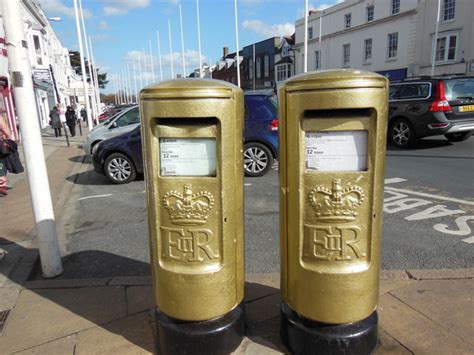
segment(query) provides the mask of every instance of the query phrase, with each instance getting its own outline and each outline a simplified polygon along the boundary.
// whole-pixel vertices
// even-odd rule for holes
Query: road
[[[424,140],[412,150],[399,150],[388,147],[386,165],[382,269],[425,269],[473,267],[474,260],[474,138],[455,144],[448,143],[442,136]],[[144,187],[143,178],[126,185],[111,185],[105,177],[93,172],[91,164],[87,164],[79,175],[73,177],[78,187],[72,196],[71,221],[64,226],[66,238],[63,242],[63,251],[71,256],[66,259],[66,277],[145,275],[149,273],[149,258]],[[278,167],[276,166],[265,177],[245,179],[245,198],[246,272],[279,272],[279,224]]]

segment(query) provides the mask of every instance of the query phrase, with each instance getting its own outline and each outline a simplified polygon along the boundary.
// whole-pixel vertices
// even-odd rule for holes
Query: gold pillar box
[[[280,186],[281,286],[284,301],[299,314],[311,320],[331,324],[351,323],[367,318],[376,310],[379,288],[380,250],[388,96],[388,79],[373,73],[350,70],[319,71],[297,76],[286,82],[278,89],[280,126]]]
[[[153,281],[156,305],[164,314],[180,320],[194,321],[209,320],[222,316],[238,306],[243,301],[244,277],[242,133],[243,125],[243,92],[235,86],[221,81],[198,79],[184,79],[164,82],[144,88],[140,95],[142,134],[146,179],[149,230]]]

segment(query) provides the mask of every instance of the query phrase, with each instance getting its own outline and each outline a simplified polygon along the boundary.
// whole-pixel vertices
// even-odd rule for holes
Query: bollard
[[[377,309],[381,252],[380,248],[388,97],[388,80],[378,74],[352,70],[334,70],[303,74],[292,78],[280,86],[278,91],[280,126],[280,207],[282,316],[281,335],[284,344],[295,354],[368,354],[375,348],[377,340]]]
[[[243,114],[243,92],[235,86],[222,81],[198,79],[183,79],[163,82],[144,88],[140,94],[141,129],[145,168],[152,274],[156,306],[155,319],[157,339],[156,349],[159,354],[228,354],[240,344],[244,331],[244,270],[243,161],[242,146]]]

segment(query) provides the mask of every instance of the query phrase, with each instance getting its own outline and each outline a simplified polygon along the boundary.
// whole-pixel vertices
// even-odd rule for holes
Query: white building
[[[66,106],[74,102],[74,92],[70,90],[71,85],[80,79],[75,73],[70,64],[69,52],[63,46],[51,26],[49,21],[37,1],[29,0],[21,0],[21,11],[24,22],[25,37],[28,45],[29,57],[33,78],[35,97],[38,111],[39,123],[42,128],[47,126],[49,121],[49,112],[59,101]],[[0,86],[0,113],[5,113],[9,120],[11,128],[16,132],[15,116],[11,96],[11,87],[8,63],[8,54],[5,50],[0,53]],[[2,13],[0,7],[0,45],[4,46],[5,38]]]
[[[409,76],[430,74],[431,66],[431,55],[434,43],[438,0],[348,0],[323,11],[311,12],[308,21],[308,71],[323,69],[349,68],[380,72],[394,80]],[[474,47],[473,38],[474,34],[472,20],[474,13],[474,0],[441,0],[441,18],[439,27],[437,56],[435,74],[450,73],[466,74],[473,73]],[[296,21],[296,35],[294,48],[296,53],[296,73],[303,73],[304,47],[304,18]]]

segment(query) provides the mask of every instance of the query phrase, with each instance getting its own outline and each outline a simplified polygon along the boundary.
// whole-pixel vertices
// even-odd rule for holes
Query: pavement
[[[12,188],[7,197],[1,197],[0,248],[8,252],[0,262],[0,354],[148,354],[154,351],[153,320],[153,292],[149,276],[118,276],[102,278],[57,279],[32,279],[32,275],[40,273],[36,239],[27,178],[25,173],[17,176],[9,175]],[[474,323],[473,288],[474,267],[465,269],[382,270],[378,305],[379,325],[379,339],[374,354],[474,354]],[[245,299],[247,334],[235,354],[285,354],[289,351],[282,345],[279,336],[279,306],[281,299],[279,288],[279,274],[273,273],[246,274]],[[85,136],[74,137],[69,148],[63,139],[56,138],[48,131],[43,133],[43,142],[60,243],[68,229],[70,217],[68,198],[79,186],[74,182],[83,166],[83,152],[79,147]]]

